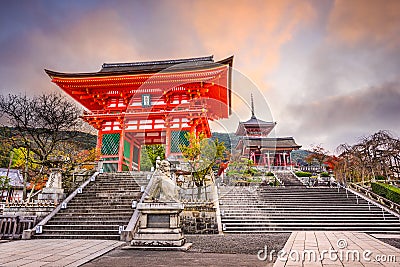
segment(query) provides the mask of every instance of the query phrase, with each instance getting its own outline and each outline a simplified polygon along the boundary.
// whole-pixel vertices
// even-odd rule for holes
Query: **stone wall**
[[[185,210],[181,213],[180,217],[182,228],[184,234],[218,234],[218,227],[216,217],[216,212],[212,202],[208,203],[204,203],[200,204],[196,203],[185,203]]]
[[[15,206],[11,206],[9,207],[5,207],[3,211],[3,215],[8,216],[19,216],[23,217],[27,216],[29,217],[34,216],[37,218],[37,222],[38,222],[49,214],[53,211],[55,207],[53,206],[42,207],[36,206],[31,206],[23,207],[25,206],[19,207]]]

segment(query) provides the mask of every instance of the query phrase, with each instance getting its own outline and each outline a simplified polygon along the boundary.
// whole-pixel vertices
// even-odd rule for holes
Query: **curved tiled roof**
[[[14,188],[23,188],[24,184],[23,183],[23,177],[19,170],[15,169],[10,169],[8,175],[8,176],[10,180],[10,185]],[[7,169],[5,168],[0,168],[0,176],[7,176]]]
[[[190,70],[198,70],[216,67],[223,65],[227,65],[232,66],[233,56],[227,58],[216,62],[215,63],[212,56],[205,57],[201,57],[182,59],[152,61],[121,63],[104,63],[100,71],[87,73],[64,73],[45,69],[45,71],[51,78],[56,77],[86,77],[103,76],[116,75],[139,74],[143,74],[156,73],[161,71],[172,72]]]

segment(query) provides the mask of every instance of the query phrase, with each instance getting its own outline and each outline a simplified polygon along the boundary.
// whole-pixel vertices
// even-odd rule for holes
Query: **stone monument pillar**
[[[46,186],[38,196],[38,200],[52,200],[56,204],[60,203],[65,197],[64,190],[62,187],[62,176],[61,169],[56,168],[52,168],[51,171],[50,175],[47,182],[46,181]]]
[[[171,180],[170,176],[169,162],[165,160],[157,163],[158,167],[151,183],[150,190],[144,202],[138,204],[137,208],[139,212],[139,219],[137,229],[131,242],[131,248],[140,248],[170,250],[186,250],[191,247],[191,243],[187,243],[180,226],[180,213],[184,210],[184,205],[178,201],[178,192],[175,183]]]

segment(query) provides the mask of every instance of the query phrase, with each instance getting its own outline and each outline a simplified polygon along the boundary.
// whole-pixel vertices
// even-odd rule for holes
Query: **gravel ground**
[[[378,239],[383,242],[399,249],[400,249],[400,239],[396,239],[392,238],[389,239],[385,238],[381,238],[383,239]]]
[[[272,234],[236,234],[214,235],[186,235],[187,242],[193,243],[192,247],[189,251],[193,252],[212,253],[231,254],[249,254],[256,255],[258,251],[266,246],[270,252],[273,248],[276,252],[282,249],[290,235],[290,233],[274,233]]]
[[[257,257],[257,252],[266,246],[270,252],[273,248],[277,251],[282,249],[291,233],[283,233],[281,234],[237,234],[215,235],[186,235],[187,241],[193,243],[191,248],[188,252],[165,251],[131,250],[123,250],[120,248],[115,249],[81,266],[90,267],[106,267],[113,266],[124,267],[139,266],[143,267],[166,266],[172,266],[176,267],[185,266],[220,266],[241,267],[245,266],[258,267],[273,267],[274,261],[260,261]]]

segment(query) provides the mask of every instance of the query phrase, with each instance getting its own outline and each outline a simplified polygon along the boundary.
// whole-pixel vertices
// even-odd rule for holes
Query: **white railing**
[[[393,211],[387,207],[364,195],[348,187],[344,186],[339,183],[337,183],[338,193],[341,187],[342,188],[346,190],[347,198],[349,192],[357,196],[357,204],[359,203],[358,198],[359,197],[367,201],[369,206],[371,204],[378,207],[382,209],[382,215],[384,220],[386,219],[384,213],[385,211],[399,218],[400,221],[400,214]]]
[[[400,205],[389,200],[375,193],[368,189],[356,184],[352,183],[348,185],[350,186],[349,187],[355,188],[353,189],[361,193],[367,197],[385,206],[392,211],[398,214],[400,214]]]

